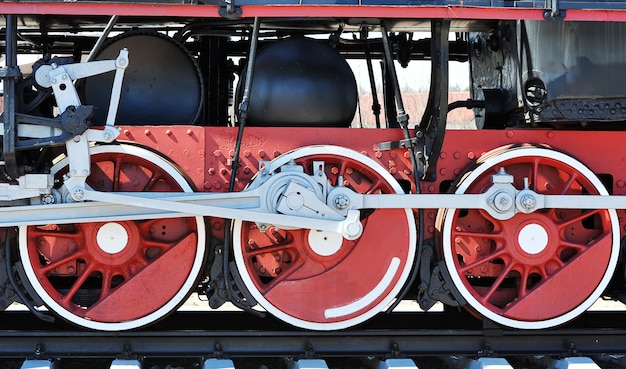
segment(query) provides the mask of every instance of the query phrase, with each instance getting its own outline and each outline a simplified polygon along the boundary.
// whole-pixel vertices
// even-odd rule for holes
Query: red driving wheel
[[[234,229],[234,245],[237,264],[246,285],[263,308],[288,323],[307,329],[325,330],[345,328],[361,322],[382,310],[396,295],[408,276],[413,261],[415,246],[415,225],[412,211],[405,209],[373,209],[360,213],[364,231],[361,237],[352,241],[344,239],[340,234],[312,229],[278,229],[271,227],[263,232],[253,222],[236,222]],[[278,159],[286,163],[291,160],[302,166],[307,173],[312,175],[313,161],[323,161],[326,175],[331,185],[336,187],[341,180],[341,184],[359,193],[392,193],[401,191],[400,185],[379,165],[363,155],[344,148],[323,146],[298,149]]]
[[[480,314],[500,324],[518,328],[545,328],[561,324],[577,316],[588,308],[601,295],[615,269],[619,245],[618,239],[619,231],[615,210],[543,209],[529,214],[519,213],[507,220],[496,220],[485,211],[472,209],[446,209],[442,215],[442,249],[446,264],[457,288],[466,299],[469,306]],[[491,177],[502,168],[515,179],[515,188],[524,188],[524,178],[528,178],[529,189],[541,194],[557,195],[608,194],[597,176],[575,159],[556,151],[542,148],[528,147],[507,150],[488,157],[459,182],[456,193],[478,194],[484,192],[492,185]]]
[[[97,330],[120,330],[136,328],[154,322],[177,308],[191,293],[200,272],[205,250],[205,236],[204,223],[201,217],[131,220],[20,227],[20,253],[29,281],[49,308],[64,318],[78,325]],[[110,192],[176,192],[191,191],[191,187],[176,168],[158,155],[138,147],[126,145],[114,146],[95,146],[91,150],[91,171],[86,184],[97,191]],[[67,170],[67,163],[57,164],[55,176],[60,179]]]

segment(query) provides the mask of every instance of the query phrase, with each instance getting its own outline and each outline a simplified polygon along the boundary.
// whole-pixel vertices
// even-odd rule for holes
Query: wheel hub
[[[309,246],[314,253],[320,256],[331,256],[338,252],[341,247],[343,242],[343,238],[341,234],[332,232],[313,230],[308,231],[308,240]]]
[[[535,223],[529,223],[522,227],[518,234],[517,240],[518,244],[523,251],[531,255],[535,255],[544,251],[548,245],[549,240],[548,233],[542,225]]]
[[[96,239],[96,243],[101,250],[108,254],[116,254],[122,251],[128,244],[129,236],[127,231],[120,223],[110,222],[103,225],[97,230]]]

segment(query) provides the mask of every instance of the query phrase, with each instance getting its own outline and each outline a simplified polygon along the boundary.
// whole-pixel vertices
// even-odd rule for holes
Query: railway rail
[[[471,365],[470,361],[482,358],[508,358],[512,363],[535,362],[534,366],[549,365],[548,360],[587,357],[602,367],[623,368],[623,359],[626,354],[626,312],[587,312],[574,323],[550,330],[521,331],[507,329],[456,314],[441,313],[380,315],[374,318],[364,326],[337,332],[303,332],[274,319],[260,320],[237,312],[213,313],[215,319],[206,319],[206,315],[195,312],[180,312],[148,329],[134,332],[94,332],[73,330],[62,323],[43,325],[26,312],[12,312],[2,317],[3,328],[0,332],[0,361],[41,360],[90,363],[95,361],[134,360],[141,362],[174,362],[186,359],[197,363],[207,359],[228,359],[247,367],[265,362],[273,363],[269,367],[285,365],[294,360],[327,360],[329,367],[351,367],[361,360],[364,367],[368,361],[409,358],[418,363],[440,361],[437,367]]]

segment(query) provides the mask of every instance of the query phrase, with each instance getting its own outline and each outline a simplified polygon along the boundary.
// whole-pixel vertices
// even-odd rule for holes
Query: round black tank
[[[145,125],[194,124],[198,118],[203,102],[203,84],[199,69],[194,59],[181,43],[165,35],[153,31],[133,30],[115,37],[106,43],[98,54],[96,60],[114,60],[122,48],[127,48],[129,52],[129,64],[125,71],[116,124],[133,125]],[[88,78],[83,83],[83,98],[86,104],[96,106],[96,110],[93,119],[94,125],[103,125],[106,119],[114,76],[114,72],[110,72]]]
[[[302,37],[291,37],[268,45],[259,50],[255,65],[247,120],[246,124],[261,126],[301,126],[324,127],[349,127],[355,112],[357,101],[357,88],[355,78],[345,59],[325,41],[320,41]],[[239,81],[237,107],[241,99],[245,82],[245,76]]]

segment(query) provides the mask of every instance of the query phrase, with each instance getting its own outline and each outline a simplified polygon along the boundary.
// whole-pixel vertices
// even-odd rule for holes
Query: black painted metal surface
[[[50,325],[33,319],[29,313],[3,313],[0,322],[0,358],[38,357],[43,358],[67,358],[90,357],[105,358],[128,357],[180,357],[184,356],[241,358],[246,357],[291,357],[300,358],[313,355],[317,357],[394,356],[450,356],[455,355],[476,356],[549,355],[566,356],[571,355],[626,354],[626,312],[589,313],[565,327],[549,330],[509,330],[485,324],[463,313],[396,314],[379,316],[364,326],[349,330],[334,332],[311,332],[292,328],[270,318],[261,319],[240,312],[214,313],[184,312],[144,330],[131,332],[93,332],[76,330],[62,323]]]

